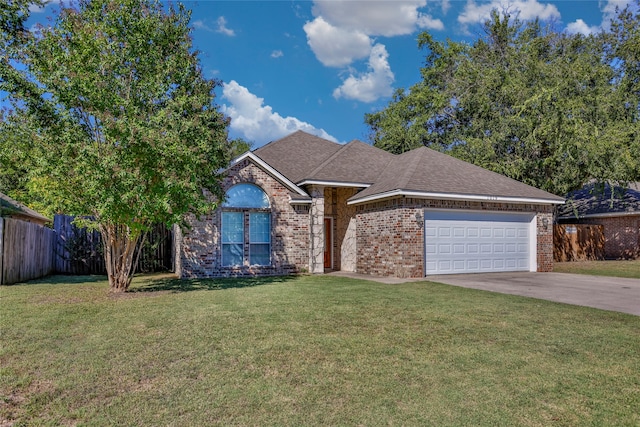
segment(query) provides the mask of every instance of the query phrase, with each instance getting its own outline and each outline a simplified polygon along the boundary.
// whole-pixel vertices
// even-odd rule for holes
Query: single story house
[[[629,188],[623,188],[606,184],[600,187],[593,183],[588,184],[576,191],[568,195],[566,204],[558,210],[558,222],[566,224],[590,224],[603,226],[604,240],[604,257],[611,259],[631,259],[640,257],[640,182],[630,183]]]
[[[238,157],[230,165],[223,183],[227,198],[214,212],[199,219],[190,217],[190,229],[178,237],[177,273],[182,277],[210,277],[252,275],[283,275],[301,272],[322,273],[333,269],[380,276],[415,277],[437,274],[509,271],[551,271],[553,267],[553,206],[565,202],[562,198],[425,147],[418,148],[400,155],[394,155],[357,140],[342,145],[299,131]]]
[[[0,192],[0,217],[5,217],[17,219],[27,222],[31,222],[43,226],[47,223],[51,223],[52,220],[19,202]]]

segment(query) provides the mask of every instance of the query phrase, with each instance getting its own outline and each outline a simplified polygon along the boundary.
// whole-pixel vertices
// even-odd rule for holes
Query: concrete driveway
[[[640,279],[632,279],[596,276],[560,273],[540,273],[519,272],[515,273],[492,273],[428,276],[426,280],[457,286],[530,297],[558,302],[632,314],[640,316]]]

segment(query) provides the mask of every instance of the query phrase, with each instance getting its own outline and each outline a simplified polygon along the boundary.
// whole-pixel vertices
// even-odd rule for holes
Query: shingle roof
[[[420,147],[397,156],[386,168],[375,184],[353,196],[350,201],[354,202],[374,195],[390,192],[396,190],[402,190],[410,192],[435,193],[482,196],[493,196],[538,199],[560,202],[564,199],[547,192],[442,153],[424,147]]]
[[[341,145],[301,131],[298,131],[279,140],[273,141],[254,151],[254,154],[288,178],[292,182],[297,183],[306,177],[309,172],[313,170],[342,147]]]
[[[351,204],[381,197],[388,193],[407,192],[417,195],[464,197],[486,197],[489,201],[494,197],[539,201],[558,204],[564,202],[563,198],[425,147],[421,147],[399,155],[392,154],[357,140],[342,145],[300,131],[268,144],[252,153],[297,185],[318,182],[367,187],[348,200]]]
[[[354,140],[343,146],[336,152],[317,167],[306,176],[304,180],[315,181],[346,182],[352,183],[373,184],[388,164],[396,157],[390,153],[357,140]]]
[[[10,215],[21,215],[29,217],[36,219],[40,221],[51,221],[51,219],[46,217],[45,216],[4,194],[0,192],[0,210],[3,213],[7,213]]]
[[[586,185],[580,189],[569,194],[567,198],[567,202],[558,212],[558,216],[563,219],[587,217],[597,215],[625,215],[636,214],[640,215],[640,182],[630,183],[629,188],[625,189],[617,186],[613,186],[613,198],[612,195],[612,188],[607,184],[599,188],[596,184],[592,183]]]

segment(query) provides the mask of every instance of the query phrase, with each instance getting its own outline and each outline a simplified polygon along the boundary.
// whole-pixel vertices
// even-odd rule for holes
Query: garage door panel
[[[438,274],[499,271],[528,271],[530,260],[530,237],[530,226],[532,215],[470,212],[426,212],[425,213],[425,274]]]

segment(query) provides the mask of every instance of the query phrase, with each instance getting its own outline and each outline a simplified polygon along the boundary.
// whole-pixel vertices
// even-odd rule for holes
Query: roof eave
[[[554,199],[532,198],[523,197],[501,196],[480,195],[472,194],[443,193],[411,191],[406,190],[394,190],[372,195],[361,198],[352,199],[347,202],[348,205],[354,205],[372,202],[384,199],[402,196],[415,198],[430,199],[442,199],[460,201],[484,201],[502,203],[531,204],[551,204],[560,205],[565,203],[565,200]]]
[[[296,184],[299,186],[310,185],[318,185],[330,187],[348,187],[367,188],[372,185],[369,183],[356,182],[338,181],[316,180],[311,179],[307,179]]]
[[[252,152],[248,151],[232,160],[229,165],[224,171],[228,170],[237,164],[246,159],[251,160],[286,186],[291,190],[302,196],[309,196],[306,192],[264,161]]]

